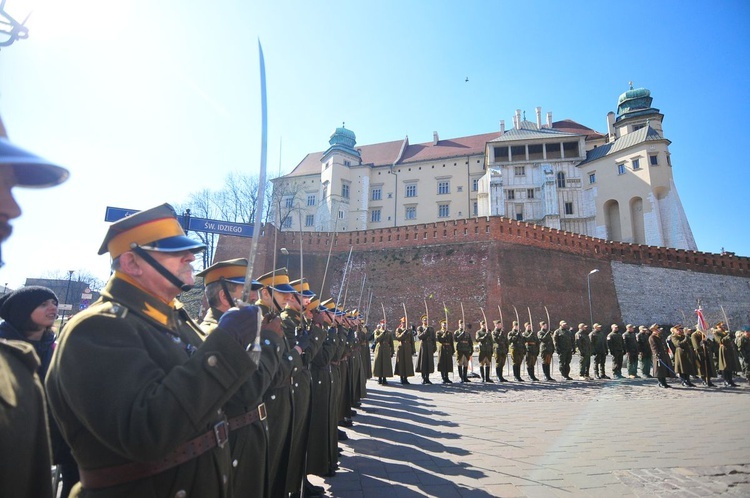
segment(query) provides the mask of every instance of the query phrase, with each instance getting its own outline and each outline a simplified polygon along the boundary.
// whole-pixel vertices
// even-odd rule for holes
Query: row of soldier
[[[244,258],[218,262],[198,274],[203,277],[208,310],[200,325],[191,318],[176,297],[196,284],[191,264],[204,245],[185,236],[172,207],[166,204],[131,215],[110,225],[99,252],[111,254],[113,274],[96,303],[73,317],[63,329],[45,381],[52,414],[71,448],[81,475],[72,495],[94,493],[101,497],[149,496],[284,497],[325,495],[324,489],[309,482],[308,475],[332,476],[338,468],[339,440],[347,436],[338,425],[350,425],[370,375],[370,351],[357,314],[343,312],[330,300],[321,302],[304,279],[290,281],[286,268],[276,269],[246,283],[248,261]]]
[[[606,373],[607,357],[611,354],[612,374],[615,379],[624,379],[623,368],[627,361],[627,378],[639,379],[639,361],[641,376],[648,378],[656,377],[660,387],[670,387],[665,378],[679,376],[684,386],[693,387],[690,376],[699,377],[706,386],[714,387],[712,380],[719,372],[726,386],[734,386],[733,373],[740,372],[750,383],[750,330],[739,331],[733,336],[722,321],[707,332],[674,325],[667,337],[658,323],[648,327],[628,324],[622,333],[618,324],[612,324],[608,333],[596,322],[590,332],[586,324],[580,323],[574,332],[563,319],[553,332],[545,321],[539,322],[539,330],[535,332],[529,322],[524,323],[522,331],[516,320],[506,333],[500,320],[493,321],[494,329],[490,331],[483,320],[479,322],[479,329],[473,337],[470,332],[471,326],[458,319],[458,328],[453,331],[448,330],[447,320],[441,320],[438,331],[428,324],[428,315],[422,315],[420,327],[407,327],[405,317],[392,334],[381,321],[374,331],[375,360],[373,371],[381,385],[394,375],[390,359],[395,356],[395,375],[399,376],[402,384],[409,384],[408,377],[413,376],[415,371],[422,374],[422,384],[432,384],[428,376],[436,370],[433,357],[437,354],[437,368],[444,384],[452,383],[448,375],[453,373],[454,353],[460,382],[470,382],[468,372],[476,344],[478,348],[478,361],[482,382],[494,383],[490,374],[494,358],[496,376],[499,382],[508,382],[503,373],[508,358],[512,366],[514,381],[524,382],[521,371],[524,364],[529,378],[536,382],[535,368],[539,357],[545,380],[556,381],[552,376],[553,355],[557,353],[560,376],[571,381],[571,363],[574,353],[579,353],[579,380],[591,380],[591,360],[593,356],[595,379],[611,379]],[[415,369],[412,364],[412,355],[415,350],[415,339],[421,341]]]

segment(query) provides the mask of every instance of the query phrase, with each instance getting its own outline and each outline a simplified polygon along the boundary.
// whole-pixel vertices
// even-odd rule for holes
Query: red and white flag
[[[698,320],[697,325],[697,329],[709,335],[710,331],[706,321],[701,307],[699,306],[695,311]]]

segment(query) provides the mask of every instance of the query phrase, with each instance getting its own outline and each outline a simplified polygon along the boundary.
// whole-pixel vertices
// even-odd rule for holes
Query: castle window
[[[314,215],[307,214],[305,220],[305,226],[309,227],[314,225]]]
[[[515,198],[515,191],[513,190],[506,190],[506,199],[509,200],[514,200]]]
[[[350,185],[345,183],[343,184],[342,185],[341,194],[343,198],[348,199],[350,196]]]
[[[307,206],[315,206],[316,202],[316,195],[314,194],[309,194],[307,197]]]
[[[449,204],[441,204],[437,207],[439,207],[438,212],[438,217],[440,218],[444,218],[449,217]]]
[[[565,202],[564,205],[564,210],[566,215],[573,215],[573,203],[571,202]]]
[[[406,207],[405,212],[405,217],[407,220],[411,220],[416,219],[417,214],[416,211],[416,206],[412,206],[410,207]]]
[[[382,199],[382,190],[379,186],[378,188],[373,188],[371,191],[371,200],[377,201]]]
[[[447,181],[441,181],[439,182],[438,183],[438,194],[448,194],[450,193],[449,182]]]
[[[658,166],[658,155],[654,154],[649,156],[650,165],[653,166]]]
[[[564,172],[558,172],[556,176],[557,180],[557,187],[560,188],[565,188],[566,186],[566,181]]]
[[[285,197],[284,200],[284,204],[286,208],[292,208],[294,199],[293,197]]]
[[[596,182],[596,174],[594,173],[590,173],[588,176],[590,185],[591,184],[595,184]]]
[[[409,184],[407,185],[406,186],[406,197],[416,197],[417,195],[417,185],[415,184]]]
[[[514,175],[517,176],[525,176],[525,166],[515,166],[514,169]]]
[[[527,189],[527,199],[534,199],[534,189]]]
[[[283,227],[281,228],[287,229],[291,228],[292,224],[292,220],[291,216],[287,216],[283,221],[281,226]]]
[[[617,171],[618,175],[622,175],[625,174],[625,165],[623,164],[617,164]]]
[[[344,166],[349,167],[351,166],[351,161],[347,160],[344,161]]]
[[[474,218],[475,217],[478,216],[478,203],[479,202],[475,201],[473,203],[473,209],[472,209]]]
[[[478,190],[479,179],[473,179],[472,182],[472,190],[473,192],[477,192]]]
[[[637,170],[640,169],[640,159],[638,158],[632,160],[632,168],[633,170]]]
[[[381,221],[381,210],[379,209],[373,209],[371,212],[371,222],[375,223]]]
[[[463,188],[462,186],[458,186],[457,188],[457,192],[462,192],[462,188]]]
[[[344,219],[345,215],[345,212],[343,210],[339,210],[338,213],[338,218],[340,219]]]

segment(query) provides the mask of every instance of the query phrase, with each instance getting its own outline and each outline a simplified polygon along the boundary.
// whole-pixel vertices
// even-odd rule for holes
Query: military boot
[[[494,383],[490,376],[490,368],[489,366],[485,366],[484,369],[484,373],[486,381],[486,382],[490,383]]]
[[[514,375],[515,380],[519,382],[524,382],[520,375],[520,365],[513,365],[513,369]]]
[[[496,367],[496,372],[499,382],[507,382],[507,378],[506,380],[503,376],[503,369],[500,367]]]
[[[599,373],[599,368],[598,364],[595,363],[594,367],[595,373],[594,378],[597,379],[601,379],[601,377]]]
[[[480,370],[481,380],[482,382],[486,382],[484,366],[480,366]]]
[[[548,364],[543,364],[543,369],[545,376],[545,380],[550,381],[554,381],[556,380],[551,377],[550,369],[550,365]]]
[[[527,372],[532,381],[539,381],[539,379],[535,377],[533,367],[527,367]]]

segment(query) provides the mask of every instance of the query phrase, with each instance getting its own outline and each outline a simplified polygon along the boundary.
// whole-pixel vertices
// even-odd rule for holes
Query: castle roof
[[[660,133],[649,125],[627,134],[614,141],[595,148],[587,152],[587,158],[578,165],[579,166],[592,162],[614,153],[621,151],[639,144],[651,141],[661,141],[666,140]]]

